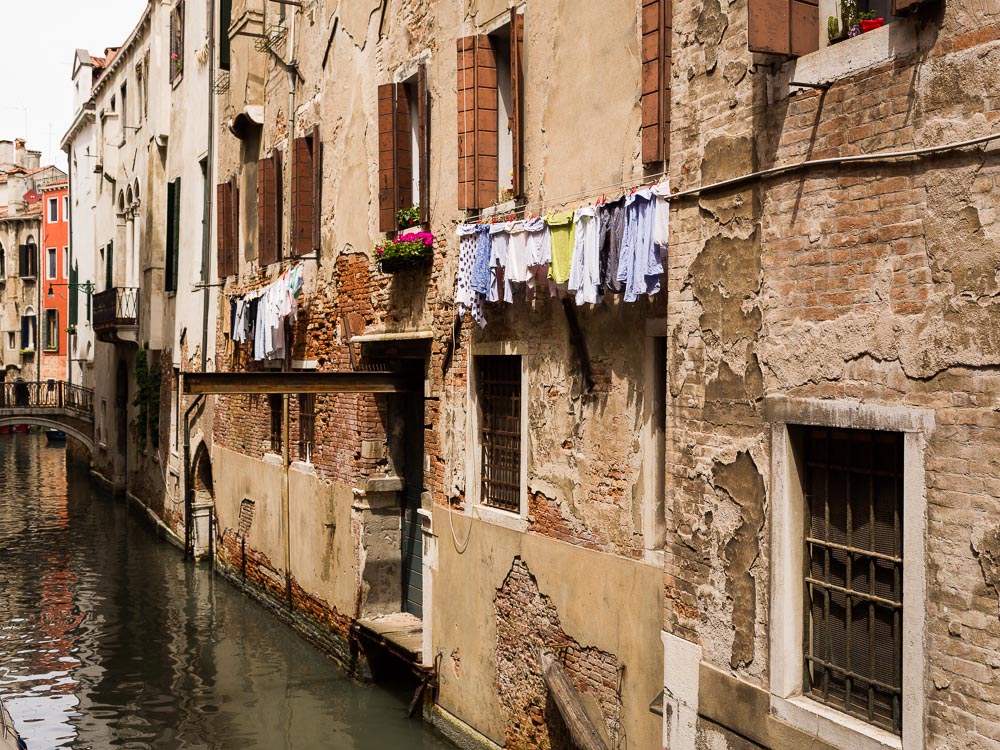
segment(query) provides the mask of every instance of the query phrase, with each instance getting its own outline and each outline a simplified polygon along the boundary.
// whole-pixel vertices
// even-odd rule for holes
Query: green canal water
[[[31,750],[129,748],[227,749],[442,750],[451,747],[418,721],[405,717],[409,695],[351,682],[335,664],[222,580],[213,577],[207,567],[186,563],[177,549],[156,538],[145,522],[116,500],[91,486],[85,470],[66,466],[64,449],[46,446],[43,435],[0,435],[0,694]]]

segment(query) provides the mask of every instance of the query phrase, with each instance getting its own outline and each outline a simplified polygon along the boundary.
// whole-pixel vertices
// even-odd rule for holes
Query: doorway
[[[404,441],[404,488],[402,502],[401,534],[402,610],[422,619],[423,599],[422,561],[423,557],[423,526],[420,513],[424,488],[424,391],[423,387],[425,360],[406,360],[404,370],[415,387],[403,397]]]

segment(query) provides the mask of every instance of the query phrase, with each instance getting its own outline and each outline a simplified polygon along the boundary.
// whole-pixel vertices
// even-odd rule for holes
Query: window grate
[[[299,415],[299,459],[306,462],[311,462],[314,454],[315,438],[315,406],[316,394],[312,393],[298,395]]]
[[[272,394],[268,396],[270,409],[270,447],[272,452],[277,453],[282,453],[283,411],[283,396],[276,394]]]
[[[521,369],[519,356],[490,356],[476,356],[477,382],[481,420],[481,501],[486,505],[514,512],[521,511]]]
[[[805,691],[816,700],[897,734],[901,733],[902,658],[902,522],[903,451],[902,434],[851,430],[809,429],[805,442],[805,476],[810,525],[805,539],[808,569],[803,577],[808,595],[806,627]]]

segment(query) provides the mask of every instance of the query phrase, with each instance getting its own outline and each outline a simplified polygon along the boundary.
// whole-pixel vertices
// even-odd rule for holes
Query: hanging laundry
[[[664,182],[654,186],[651,190],[656,197],[654,232],[654,243],[662,248],[666,248],[669,243],[669,218],[670,204],[668,199],[670,194],[669,182]]]
[[[530,290],[540,286],[549,285],[551,297],[557,296],[556,286],[548,280],[549,267],[552,261],[550,232],[544,218],[540,217],[534,217],[523,222],[527,236],[528,258],[528,271],[527,285]]]
[[[483,297],[472,290],[472,276],[478,243],[477,230],[476,225],[463,224],[458,226],[457,233],[460,240],[459,265],[456,280],[456,288],[455,301],[458,308],[458,316],[463,317],[466,310],[470,311],[474,320],[483,328],[486,324],[482,303]]]
[[[549,215],[546,219],[546,223],[549,229],[551,248],[551,263],[549,269],[548,278],[557,284],[566,284],[570,277],[571,267],[575,237],[575,225],[573,221],[574,215],[573,210]]]
[[[625,282],[624,302],[635,302],[640,294],[652,295],[659,291],[662,266],[653,239],[655,215],[652,192],[646,188],[626,197],[625,233],[623,239],[617,277],[619,282]]]
[[[510,276],[507,271],[509,256],[508,250],[510,237],[509,232],[514,223],[510,222],[502,222],[490,225],[491,241],[490,272],[490,287],[486,300],[492,302],[502,301],[508,303],[513,302],[513,295],[510,280]]]
[[[529,234],[525,220],[511,223],[509,230],[508,249],[508,261],[505,267],[505,277],[510,283],[523,284],[529,280]]]
[[[624,286],[617,280],[618,268],[625,228],[625,197],[606,203],[598,207],[598,217],[600,224],[599,259],[599,276],[603,293],[620,293],[624,291]]]
[[[576,293],[577,305],[597,303],[599,298],[600,276],[599,260],[600,226],[597,208],[590,206],[575,210],[574,215],[575,237],[568,288]]]
[[[489,225],[479,225],[477,229],[477,247],[472,271],[471,282],[472,291],[485,297],[489,293],[490,281],[489,263],[492,250],[492,237]]]

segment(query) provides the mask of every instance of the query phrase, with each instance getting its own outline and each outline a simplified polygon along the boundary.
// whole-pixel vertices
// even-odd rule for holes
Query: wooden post
[[[543,677],[570,732],[574,745],[580,750],[610,750],[587,713],[579,693],[573,685],[563,666],[550,652],[542,651],[539,658]]]

